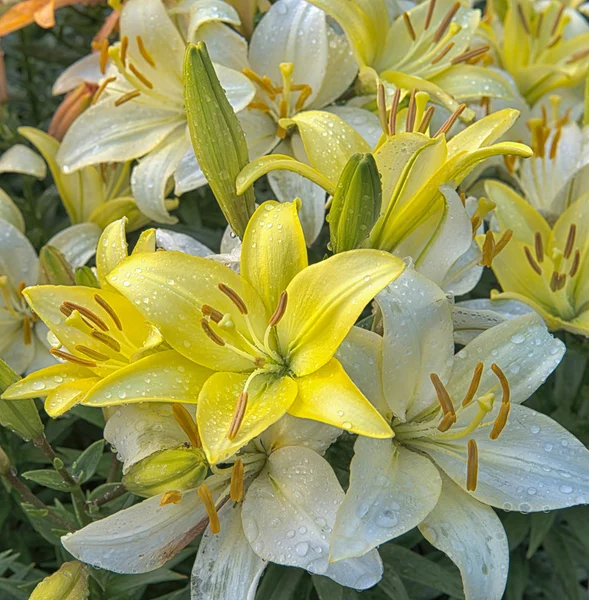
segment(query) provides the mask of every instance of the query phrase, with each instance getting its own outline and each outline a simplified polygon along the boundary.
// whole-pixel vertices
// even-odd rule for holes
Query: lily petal
[[[101,236],[100,243],[97,249],[96,258],[96,266],[98,279],[102,289],[113,290],[112,286],[108,282],[107,277],[114,268],[128,256],[128,245],[126,239],[126,230],[127,218],[122,218],[112,223],[105,228]]]
[[[84,83],[92,83],[98,85],[103,77],[100,68],[100,52],[93,52],[76,61],[59,74],[52,88],[52,94],[55,96],[64,94],[74,89]]]
[[[63,414],[83,400],[87,393],[99,380],[96,376],[84,379],[77,379],[73,381],[67,382],[51,390],[48,394],[44,404],[45,410],[50,417],[55,418]]]
[[[13,286],[18,286],[22,280],[29,286],[37,284],[39,274],[39,266],[36,252],[29,240],[23,233],[13,225],[7,221],[0,221],[3,233],[0,237],[0,273],[6,276]]]
[[[45,161],[35,152],[27,146],[20,144],[15,144],[0,156],[0,173],[17,173],[34,176],[38,179],[45,179],[47,172],[47,167]]]
[[[97,246],[101,233],[100,227],[94,223],[79,223],[70,226],[54,235],[47,243],[61,251],[68,263],[75,268],[85,265],[88,261],[96,252]]]
[[[8,222],[22,233],[25,233],[25,223],[24,218],[20,210],[7,193],[0,188],[0,219]]]

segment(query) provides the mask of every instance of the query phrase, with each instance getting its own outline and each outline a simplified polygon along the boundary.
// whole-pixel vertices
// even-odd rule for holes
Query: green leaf
[[[510,558],[509,572],[505,596],[505,600],[523,600],[525,590],[528,584],[529,565],[528,561],[524,559],[520,551],[516,551],[510,554]]]
[[[589,549],[589,506],[578,506],[566,510],[564,513],[566,521],[570,524],[572,533],[585,547]]]
[[[334,581],[327,577],[317,575],[313,575],[312,578],[313,584],[320,600],[343,600],[343,587],[334,582]]]
[[[270,563],[262,579],[257,591],[256,598],[262,600],[299,600],[296,594],[299,583],[305,572],[301,569],[290,567],[285,567],[274,563]]]
[[[60,506],[53,507],[46,509],[38,509],[30,504],[22,503],[21,507],[27,516],[33,527],[41,536],[51,544],[61,547],[61,536],[66,534],[68,531],[56,528],[54,523],[48,516],[50,512],[57,515],[68,522],[72,523],[70,531],[74,531],[77,527],[74,523],[72,516],[64,509]]]
[[[74,274],[75,284],[81,286],[89,287],[100,288],[99,283],[94,273],[91,268],[86,266],[76,267]]]
[[[29,594],[19,587],[27,583],[26,581],[2,578],[0,578],[0,591],[4,592],[0,597],[7,600],[28,600]],[[4,596],[4,593],[9,594],[8,596]]]
[[[186,580],[187,576],[162,567],[154,571],[136,575],[115,575],[110,578],[107,586],[107,590],[109,594],[117,595],[144,586],[173,581],[179,581]]]
[[[508,537],[509,547],[510,551],[512,551],[520,545],[525,539],[528,534],[530,527],[530,520],[529,516],[519,513],[513,512],[508,514],[502,521]]]
[[[72,465],[72,476],[80,483],[84,483],[90,480],[95,473],[99,465],[104,449],[104,440],[101,439],[95,442],[88,447]]]
[[[555,526],[544,539],[544,548],[550,561],[556,573],[559,577],[567,593],[567,600],[581,600],[581,589],[578,582],[576,566],[575,561],[565,540],[559,528]]]
[[[34,482],[45,487],[59,491],[70,492],[73,488],[63,480],[60,474],[53,470],[32,470],[34,471],[29,471],[22,474],[24,478]]]
[[[382,591],[385,596],[391,600],[410,600],[409,596],[398,573],[394,570],[390,564],[386,564],[382,580],[378,583],[378,589]]]
[[[531,516],[531,523],[530,536],[526,558],[530,559],[535,553],[541,545],[546,535],[552,526],[557,514],[554,510],[547,513],[542,512],[538,513],[533,513]]]

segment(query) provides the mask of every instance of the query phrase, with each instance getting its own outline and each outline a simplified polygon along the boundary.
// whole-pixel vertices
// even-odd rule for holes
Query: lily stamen
[[[239,457],[234,464],[232,470],[230,490],[230,497],[233,502],[241,502],[243,494],[244,467],[243,462]]]
[[[110,358],[109,356],[101,353],[88,347],[81,345],[75,345],[75,349],[90,358],[100,362],[108,361]]]
[[[93,323],[99,328],[106,332],[109,331],[109,328],[103,320],[93,312],[85,307],[81,305],[68,301],[64,301],[60,307],[60,310],[65,314],[66,309],[70,311],[70,316],[73,311],[77,311],[80,315],[84,317]]]
[[[435,112],[435,106],[429,106],[425,112],[417,129],[417,132],[425,134],[431,123],[433,116]]]
[[[416,116],[416,106],[415,97],[417,90],[414,88],[411,93],[407,112],[406,121],[406,132],[412,132],[413,130],[415,120]]]
[[[524,252],[529,264],[532,268],[538,275],[542,275],[542,269],[537,263],[532,254],[530,250],[526,245],[524,248]]]
[[[508,380],[504,373],[499,366],[495,362],[491,366],[492,371],[497,377],[499,379],[502,391],[502,403],[510,403],[510,388]]]
[[[97,365],[96,363],[91,361],[80,358],[55,348],[51,348],[50,352],[52,355],[72,363],[88,367],[96,367]]]
[[[568,260],[570,257],[574,248],[574,244],[576,235],[576,224],[572,223],[570,226],[565,247],[564,254],[564,258]]]
[[[494,250],[493,255],[494,259],[506,246],[513,237],[513,230],[506,230],[496,244]]]
[[[576,249],[574,257],[573,262],[569,271],[569,277],[573,277],[577,274],[580,264],[580,250]]]
[[[566,6],[563,2],[559,8],[554,21],[550,34],[552,36],[555,34],[561,19],[566,7]]]
[[[457,419],[455,414],[451,412],[447,412],[439,424],[437,428],[441,433],[445,432],[449,430],[453,424],[455,424]]]
[[[456,2],[449,10],[445,16],[440,23],[436,31],[433,39],[434,43],[438,43],[442,38],[461,5],[460,2]]]
[[[106,71],[106,67],[108,60],[108,54],[109,44],[108,39],[104,39],[102,43],[100,48],[99,65],[100,72],[103,76]]]
[[[125,67],[128,48],[129,40],[128,36],[125,35],[121,40],[120,53],[120,58],[123,64]]]
[[[136,39],[139,51],[148,64],[155,69],[156,64],[152,56],[147,49],[144,44],[142,37],[137,34]]]
[[[491,266],[494,253],[495,245],[493,233],[489,229],[485,235],[485,239],[483,244],[482,255],[482,260],[481,262],[482,266],[489,267]]]
[[[220,346],[225,346],[226,342],[215,332],[213,330],[206,319],[202,317],[201,321],[201,325],[204,331],[211,340],[216,344]]]
[[[465,407],[469,404],[475,396],[477,390],[480,384],[481,379],[484,367],[484,362],[479,362],[476,366],[473,375],[472,379],[464,399],[462,402],[462,406]]]
[[[94,330],[90,332],[91,336],[117,352],[120,352],[121,348],[120,343],[115,339],[108,335],[104,333],[99,331]]]
[[[172,490],[164,493],[160,501],[160,506],[164,506],[170,504],[177,504],[181,502],[182,498],[182,493],[176,490]]]
[[[29,316],[25,316],[23,322],[23,328],[24,344],[29,346],[32,342],[32,321]]]
[[[528,21],[523,9],[522,5],[518,3],[517,6],[517,11],[522,25],[527,35],[531,35]]]
[[[120,332],[123,328],[122,323],[116,312],[102,297],[95,293],[94,297],[95,301],[106,311]]]
[[[544,259],[544,254],[543,241],[540,232],[536,232],[535,237],[535,250],[536,256],[538,263],[542,263]]]
[[[475,58],[478,58],[487,53],[490,48],[489,46],[484,46],[477,48],[466,51],[452,59],[451,62],[452,65],[458,64],[462,62],[466,62]]]
[[[429,27],[431,23],[432,18],[436,3],[436,0],[430,0],[424,24],[424,31],[426,31]]]
[[[403,20],[409,34],[413,41],[417,40],[417,36],[409,15],[406,11],[403,14]]]
[[[303,88],[299,91],[301,92],[295,104],[294,110],[299,111],[303,109],[305,104],[307,100],[312,94],[312,87],[306,84],[293,86],[292,87],[293,90],[298,91],[298,88]]]
[[[438,400],[442,408],[442,410],[445,415],[448,413],[455,414],[453,403],[447,390],[437,374],[432,372],[430,375],[430,379],[435,389]]]
[[[223,314],[219,311],[210,306],[205,304],[201,308],[203,315],[208,316],[214,323],[219,324],[223,318]]]
[[[198,489],[198,494],[204,505],[210,522],[209,526],[211,533],[216,534],[220,533],[220,523],[216,507],[213,500],[210,490],[206,484],[202,484]]]
[[[390,128],[387,127],[386,100],[386,94],[384,86],[382,83],[379,83],[377,89],[377,94],[376,98],[377,106],[377,113],[379,117],[381,128],[385,134],[390,134]]]
[[[93,96],[92,103],[94,106],[108,85],[109,84],[116,80],[116,77],[112,76],[103,80]]]
[[[233,440],[236,436],[243,421],[245,414],[249,395],[247,391],[244,391],[239,394],[236,406],[227,436],[229,440]]]
[[[197,423],[196,423],[187,409],[182,404],[174,403],[172,406],[172,410],[174,418],[187,436],[193,448],[202,448],[202,444],[198,429]]]
[[[127,102],[132,100],[142,94],[139,90],[133,90],[131,91],[126,93],[119,97],[114,103],[115,107],[121,106],[123,104]]]
[[[153,89],[153,83],[144,75],[131,63],[129,65],[129,69],[140,81],[142,83],[149,89]]]
[[[497,416],[493,424],[493,427],[489,437],[492,440],[496,440],[499,436],[506,424],[510,410],[511,404],[508,402],[502,402],[501,407]]]
[[[450,116],[442,125],[439,130],[435,133],[434,138],[442,134],[448,133],[451,128],[462,113],[466,108],[466,104],[461,104]]]
[[[432,64],[436,64],[442,60],[450,50],[454,47],[455,43],[454,42],[450,42],[431,60]]]
[[[477,486],[478,472],[478,449],[476,441],[470,438],[467,445],[468,454],[467,471],[467,478],[466,487],[467,491],[475,491]]]
[[[221,282],[218,286],[218,289],[228,297],[238,309],[241,314],[246,315],[248,314],[248,310],[246,305],[242,298],[232,289]]]
[[[551,145],[549,156],[550,159],[553,160],[556,158],[558,144],[560,140],[562,132],[562,128],[558,128],[552,140]]]
[[[269,321],[269,327],[275,327],[283,317],[285,313],[288,299],[288,295],[285,289],[280,295],[276,308]]]
[[[401,90],[397,88],[394,94],[389,115],[388,128],[389,135],[392,136],[396,134],[396,121],[400,99]]]

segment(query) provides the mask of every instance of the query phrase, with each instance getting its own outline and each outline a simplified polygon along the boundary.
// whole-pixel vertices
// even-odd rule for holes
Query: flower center
[[[4,302],[5,308],[15,320],[23,321],[23,330],[24,344],[29,346],[32,342],[32,330],[33,326],[38,320],[37,315],[32,311],[27,304],[22,293],[26,286],[26,281],[21,281],[18,286],[14,287],[11,283],[7,276],[3,275],[0,278],[0,293]]]

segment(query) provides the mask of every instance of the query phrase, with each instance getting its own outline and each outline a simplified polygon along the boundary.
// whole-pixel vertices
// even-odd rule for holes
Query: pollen
[[[458,107],[442,125],[438,131],[434,134],[433,138],[437,137],[440,135],[448,133],[456,121],[464,111],[466,108],[466,104],[462,104],[458,106]]]
[[[493,427],[489,437],[492,440],[496,440],[499,436],[503,430],[507,422],[510,410],[511,404],[508,402],[502,402],[499,412],[493,424]]]
[[[51,348],[50,352],[52,355],[72,363],[77,364],[81,366],[91,367],[95,367],[98,365],[94,362],[77,357],[68,353],[55,348]]]
[[[235,439],[243,421],[245,414],[249,397],[248,392],[243,391],[239,394],[234,412],[227,436],[229,440]]]
[[[202,444],[197,424],[192,417],[188,410],[182,405],[175,402],[172,406],[173,415],[175,419],[189,439],[193,448],[201,448]]]
[[[444,385],[436,373],[430,373],[430,379],[435,389],[437,396],[439,402],[445,415],[449,413],[454,414],[455,413],[452,401],[448,392]]]
[[[118,352],[122,349],[118,341],[107,334],[95,330],[89,333],[93,338],[99,341],[115,351]]]
[[[144,85],[149,89],[153,89],[153,83],[144,75],[131,63],[129,65],[129,69],[139,80]]]
[[[104,39],[101,45],[100,51],[99,62],[99,66],[101,74],[105,75],[108,58],[108,54],[109,44],[108,39]]]
[[[501,386],[502,392],[502,403],[510,403],[510,388],[508,380],[504,373],[499,366],[494,362],[491,367],[492,370],[499,380]]]
[[[454,46],[456,44],[453,42],[449,42],[432,60],[432,64],[436,64],[442,60]]]
[[[287,305],[288,295],[286,289],[280,295],[276,308],[269,321],[269,327],[275,327],[280,321],[284,315],[286,310]]]
[[[223,318],[223,313],[217,310],[210,306],[205,304],[201,308],[203,315],[209,317],[215,324],[219,324]]]
[[[133,90],[124,94],[117,99],[114,103],[116,107],[120,106],[125,103],[132,100],[137,97],[141,95],[141,92],[138,90]]]
[[[450,60],[452,65],[458,64],[464,62],[472,61],[474,59],[479,59],[489,51],[490,47],[488,46],[484,46],[476,48],[466,51]]]
[[[120,55],[121,60],[124,66],[126,64],[126,60],[128,48],[129,40],[128,36],[124,36],[121,40]]]
[[[112,320],[119,331],[122,331],[123,328],[122,323],[116,312],[102,297],[95,293],[94,299],[108,314]]]
[[[434,35],[433,39],[434,43],[438,43],[442,39],[452,20],[458,11],[461,5],[460,2],[456,2],[449,10],[445,16],[440,23]]]
[[[390,136],[395,135],[396,129],[396,121],[400,99],[400,90],[398,87],[395,91],[391,105],[388,124],[388,131]]]
[[[410,16],[407,12],[403,12],[403,18],[405,26],[409,34],[413,41],[417,40],[417,36],[415,30],[411,21]]]
[[[437,428],[441,432],[443,433],[447,431],[455,424],[457,419],[455,413],[451,412],[444,413],[444,415]]]
[[[484,367],[484,362],[479,362],[476,366],[473,375],[472,379],[464,399],[462,402],[462,406],[465,407],[473,400],[480,384],[481,379]]]
[[[164,506],[170,504],[179,504],[182,499],[182,493],[176,490],[172,490],[164,493],[160,501],[160,506]]]
[[[139,51],[145,60],[151,67],[155,68],[156,64],[152,56],[147,49],[144,44],[142,37],[139,34],[136,39]]]
[[[529,248],[527,246],[525,247],[524,248],[524,252],[529,264],[532,268],[538,275],[542,275],[542,270],[540,266],[538,265]]]
[[[246,305],[242,298],[231,288],[222,283],[218,284],[218,289],[228,297],[238,309],[241,314],[246,315],[248,314],[248,310]]]
[[[467,476],[466,487],[467,491],[476,491],[478,476],[478,449],[476,441],[472,439],[469,439],[467,445],[468,456],[467,467]]]
[[[220,346],[225,346],[226,344],[224,340],[215,332],[214,332],[206,318],[202,318],[201,321],[201,325],[204,331],[211,340],[216,344]]]
[[[206,484],[202,484],[198,489],[198,494],[204,505],[210,522],[210,532],[217,535],[220,531],[220,523],[216,507],[211,494],[210,490]]]
[[[407,113],[406,120],[406,132],[412,132],[414,126],[416,115],[416,106],[415,97],[417,90],[414,88],[411,92]]]
[[[570,226],[568,234],[564,251],[564,258],[569,259],[571,255],[574,248],[574,244],[576,236],[576,226],[573,222]]]
[[[94,95],[92,102],[93,105],[96,104],[104,91],[109,84],[116,80],[116,77],[112,76],[114,77],[109,77],[103,80]]]
[[[535,252],[538,263],[542,263],[544,259],[544,252],[542,236],[539,232],[535,232]]]
[[[83,345],[76,345],[75,348],[77,351],[83,354],[96,361],[100,362],[109,361],[110,357],[91,348],[87,347]]]
[[[237,459],[232,469],[231,481],[230,490],[230,497],[233,502],[241,502],[243,495],[244,467],[243,463],[241,459]]]
[[[432,18],[436,3],[436,0],[430,0],[424,24],[424,31],[426,31],[429,27],[431,23]]]

